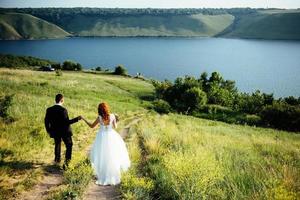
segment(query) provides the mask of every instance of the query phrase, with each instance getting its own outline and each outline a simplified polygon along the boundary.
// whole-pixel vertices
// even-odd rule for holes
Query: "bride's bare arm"
[[[95,121],[92,123],[88,122],[85,118],[82,117],[82,118],[87,124],[90,128],[92,128],[96,127],[99,123],[99,117],[97,117]]]
[[[113,121],[113,128],[115,128],[116,130],[117,126],[117,122],[116,117]]]

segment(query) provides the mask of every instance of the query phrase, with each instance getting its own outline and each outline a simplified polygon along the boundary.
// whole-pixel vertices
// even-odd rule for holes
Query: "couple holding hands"
[[[120,183],[121,175],[121,171],[126,171],[130,166],[130,161],[125,143],[122,138],[115,130],[117,127],[117,119],[115,115],[110,112],[109,107],[107,103],[100,103],[98,107],[98,116],[92,124],[81,116],[79,116],[73,119],[69,119],[67,110],[62,106],[64,102],[64,98],[62,94],[57,94],[55,98],[56,104],[47,109],[45,119],[45,127],[51,138],[53,138],[55,142],[55,162],[58,163],[61,161],[61,141],[63,141],[66,147],[66,151],[64,168],[67,167],[72,155],[72,148],[73,144],[72,139],[72,131],[70,125],[77,122],[82,119],[89,127],[93,128],[100,124],[100,127],[98,131],[90,153],[90,158],[92,166],[97,177],[96,184],[103,185],[115,185]]]

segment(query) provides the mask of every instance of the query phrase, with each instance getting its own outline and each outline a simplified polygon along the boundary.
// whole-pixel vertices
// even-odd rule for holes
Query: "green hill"
[[[233,16],[228,14],[222,15],[208,15],[199,14],[195,15],[173,16],[150,16],[152,15],[134,16],[112,17],[107,18],[99,16],[93,16],[77,15],[73,18],[68,18],[61,22],[62,26],[66,30],[78,36],[213,36],[222,31],[232,23],[234,18]]]
[[[33,16],[28,14],[16,13],[5,13],[0,15],[0,39],[10,40],[23,39],[39,39],[58,38],[62,38],[71,35],[59,27],[46,21]]]
[[[279,39],[296,40],[300,39],[300,10],[258,9],[241,8],[225,9],[121,9],[89,8],[30,8],[10,9],[0,8],[0,39],[25,39],[58,38],[65,37],[71,34],[75,36],[126,36],[130,37],[141,36],[149,36],[158,37],[163,36],[192,37],[223,37],[265,39]]]
[[[300,40],[300,12],[292,10],[288,11],[282,10],[269,10],[267,11],[263,11],[247,15],[238,16],[233,24],[222,33],[224,34],[218,34],[222,37],[247,38],[258,39],[281,39]]]

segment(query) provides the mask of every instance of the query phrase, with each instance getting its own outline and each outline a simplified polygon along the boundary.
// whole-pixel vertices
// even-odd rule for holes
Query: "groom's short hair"
[[[63,95],[61,94],[57,94],[55,98],[56,103],[58,103],[63,99]]]

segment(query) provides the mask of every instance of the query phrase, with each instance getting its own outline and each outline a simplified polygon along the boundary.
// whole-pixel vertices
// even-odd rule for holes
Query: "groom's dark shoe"
[[[63,165],[63,170],[67,170],[68,169],[70,160],[66,160],[64,164]]]
[[[68,168],[68,164],[64,163],[63,166],[63,170],[67,170]]]

